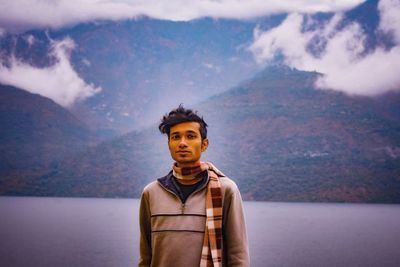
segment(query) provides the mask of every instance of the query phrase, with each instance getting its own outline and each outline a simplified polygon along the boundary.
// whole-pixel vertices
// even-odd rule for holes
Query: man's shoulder
[[[147,192],[160,188],[160,183],[164,184],[165,182],[166,184],[169,179],[170,172],[167,175],[157,178],[151,182],[146,185],[143,190],[145,192]]]
[[[158,182],[159,181],[155,180],[151,182],[146,185],[143,190],[145,192],[151,191],[152,190],[156,187],[158,187]]]
[[[222,176],[224,177],[219,177],[220,185],[221,183],[221,188],[225,190],[227,192],[232,192],[237,191],[239,190],[237,185],[233,180],[226,176]]]

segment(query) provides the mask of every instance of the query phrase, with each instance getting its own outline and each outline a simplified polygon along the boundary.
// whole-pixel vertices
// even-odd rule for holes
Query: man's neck
[[[187,162],[181,163],[177,162],[175,163],[177,167],[182,168],[189,168],[198,167],[200,164],[200,159],[199,161],[192,163],[194,162],[186,163]]]

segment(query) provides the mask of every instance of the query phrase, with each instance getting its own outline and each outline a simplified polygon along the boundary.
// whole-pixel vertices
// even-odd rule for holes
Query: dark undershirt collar
[[[171,179],[175,188],[177,192],[179,197],[184,204],[190,195],[204,184],[207,180],[207,171],[204,171],[199,174],[199,175],[201,178],[202,179],[198,182],[192,185],[184,185],[180,183],[176,177],[172,176],[172,179]]]

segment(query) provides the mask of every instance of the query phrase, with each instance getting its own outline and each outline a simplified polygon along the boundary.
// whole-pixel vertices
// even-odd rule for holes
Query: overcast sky
[[[0,37],[8,32],[16,33],[31,29],[60,28],[97,20],[117,20],[134,19],[144,15],[154,18],[178,21],[184,21],[203,17],[245,19],[281,13],[289,14],[285,20],[275,28],[265,31],[255,28],[254,37],[248,49],[253,54],[256,61],[263,65],[271,61],[277,52],[283,54],[287,65],[303,70],[316,71],[326,74],[316,82],[319,87],[343,91],[350,94],[374,96],[390,90],[400,90],[400,76],[397,72],[400,68],[400,0],[380,0],[379,5],[379,30],[393,35],[396,45],[389,50],[379,47],[365,54],[365,34],[356,22],[339,31],[336,26],[341,22],[343,12],[365,2],[360,0],[249,0],[245,1],[233,0],[196,0],[192,1],[184,0],[159,1],[153,0],[120,1],[94,0],[77,1],[63,0],[16,0],[10,1],[0,0]],[[82,80],[70,64],[70,53],[76,46],[73,40],[68,38],[63,40],[53,40],[51,53],[59,60],[54,66],[39,69],[11,57],[11,65],[7,67],[0,64],[0,82],[16,86],[48,97],[67,108],[76,101],[90,96],[102,90]],[[327,23],[314,28],[315,30],[305,32],[301,30],[305,17],[320,11],[325,12],[334,12],[335,16]],[[305,48],[315,36],[326,42],[326,46],[318,58],[313,55]],[[56,93],[53,88],[59,88]],[[34,39],[28,41],[34,43]]]
[[[280,13],[290,13],[294,12],[309,13],[347,10],[363,2],[362,0],[244,0],[166,0],[82,0],[78,1],[64,0],[0,0],[0,27],[8,31],[47,27],[58,28],[74,24],[96,20],[118,20],[136,18],[144,15],[154,18],[178,21],[185,21],[205,17],[223,18],[246,19]]]

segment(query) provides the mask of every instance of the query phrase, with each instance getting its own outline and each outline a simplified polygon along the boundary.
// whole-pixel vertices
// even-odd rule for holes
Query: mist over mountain
[[[242,20],[202,18],[188,21],[170,21],[143,17],[132,20],[88,22],[58,29],[33,30],[18,34],[6,33],[0,38],[0,57],[6,69],[0,70],[0,78],[16,86],[48,97],[67,108],[101,136],[107,137],[114,136],[152,124],[157,119],[159,114],[181,103],[195,104],[210,96],[224,91],[251,77],[260,70],[265,62],[258,62],[258,32],[265,33],[277,29],[289,19],[289,15],[283,13],[271,16]],[[331,27],[330,36],[335,36],[357,23],[361,28],[360,33],[354,32],[355,35],[365,34],[365,42],[360,35],[359,41],[364,47],[364,54],[381,46],[389,49],[394,46],[393,39],[379,28],[379,18],[378,1],[368,1],[344,13],[339,21],[332,12],[310,14],[304,16],[302,34],[313,33],[305,49],[317,58],[323,56],[331,40],[319,31],[327,31]],[[278,56],[286,51],[285,47],[279,48],[281,36],[275,36],[278,55],[274,60],[287,65],[287,59]],[[302,51],[302,44],[298,44],[296,50]],[[293,44],[296,45],[298,37],[293,37]],[[60,88],[55,93],[54,87]],[[354,42],[349,38],[348,43]]]

